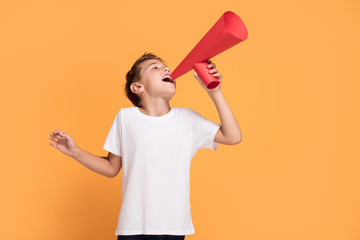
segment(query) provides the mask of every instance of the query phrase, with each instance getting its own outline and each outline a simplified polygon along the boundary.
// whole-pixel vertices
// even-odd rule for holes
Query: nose
[[[168,67],[165,67],[165,72],[171,73],[170,72],[170,71]]]

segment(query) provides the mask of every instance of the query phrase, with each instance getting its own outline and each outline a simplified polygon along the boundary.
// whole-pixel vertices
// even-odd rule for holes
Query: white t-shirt
[[[158,117],[149,116],[141,112],[138,107],[121,108],[117,114],[106,139],[103,148],[108,151],[122,157],[122,202],[115,234],[120,235],[150,234],[185,235],[195,234],[195,230],[192,223],[190,201],[190,166],[192,157],[199,149],[208,148],[216,151],[219,144],[213,141],[220,125],[206,119],[196,112],[188,108],[171,107],[170,111],[165,115]]]

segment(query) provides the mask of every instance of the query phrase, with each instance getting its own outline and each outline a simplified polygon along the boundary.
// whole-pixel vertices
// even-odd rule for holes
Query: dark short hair
[[[140,97],[136,94],[132,92],[130,88],[131,84],[136,82],[140,80],[141,76],[140,75],[141,68],[138,65],[147,60],[152,59],[160,60],[162,62],[164,61],[159,57],[152,53],[149,53],[145,52],[141,57],[137,59],[129,71],[127,72],[126,77],[125,91],[126,95],[130,101],[135,105],[133,106],[141,107],[140,102]]]

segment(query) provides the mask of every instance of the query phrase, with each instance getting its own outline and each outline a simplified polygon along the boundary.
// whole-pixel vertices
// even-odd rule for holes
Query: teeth
[[[162,78],[163,82],[165,79],[169,79],[169,82],[173,83],[174,81],[171,77],[170,75],[166,75]]]
[[[168,79],[172,80],[170,76],[169,75],[165,75],[163,78],[163,79],[168,78]]]

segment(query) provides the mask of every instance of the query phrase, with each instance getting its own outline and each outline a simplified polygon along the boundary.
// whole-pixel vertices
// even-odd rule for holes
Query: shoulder
[[[186,108],[186,112],[191,115],[196,116],[196,115],[200,115],[198,112],[190,108]]]
[[[118,111],[118,114],[126,114],[135,112],[137,110],[136,107],[128,107],[124,108],[120,108]]]
[[[172,107],[173,110],[178,113],[183,114],[193,114],[195,111],[189,108],[185,107]]]
[[[184,107],[173,107],[178,114],[182,116],[187,118],[191,118],[193,119],[198,117],[201,116],[199,113],[194,110],[190,108]]]
[[[121,118],[122,116],[126,116],[130,114],[131,113],[135,112],[136,108],[135,110],[135,107],[129,107],[125,108],[121,108],[117,110],[116,114],[116,118]]]

